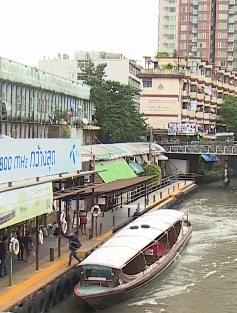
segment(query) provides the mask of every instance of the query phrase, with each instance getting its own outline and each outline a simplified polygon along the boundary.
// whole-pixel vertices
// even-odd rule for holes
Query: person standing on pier
[[[76,232],[72,235],[68,235],[66,236],[69,240],[70,244],[69,248],[70,250],[69,261],[68,265],[70,266],[72,261],[73,256],[80,264],[81,260],[77,257],[76,253],[77,249],[79,249],[81,247],[81,243],[78,237],[78,232]]]
[[[8,249],[7,240],[8,242],[7,236],[4,236],[2,242],[0,244],[0,262],[1,260],[0,269],[0,277],[6,277],[7,275],[7,263]]]

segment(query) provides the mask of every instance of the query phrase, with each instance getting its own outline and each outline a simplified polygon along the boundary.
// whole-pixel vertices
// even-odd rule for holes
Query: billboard
[[[196,133],[196,124],[194,123],[169,123],[168,126],[168,135],[195,135]]]
[[[159,97],[152,97],[146,96],[144,95],[140,100],[140,112],[146,114],[153,115],[157,114],[166,115],[178,115],[179,101],[177,96],[177,98]]]
[[[53,194],[52,183],[45,183],[43,184],[8,191],[0,193],[0,229],[13,225],[17,224],[40,215],[52,213],[53,209]]]
[[[81,160],[81,142],[77,139],[11,139],[13,140],[4,139],[0,141],[0,184],[3,183],[26,179],[56,175],[63,173],[69,173],[82,169]]]

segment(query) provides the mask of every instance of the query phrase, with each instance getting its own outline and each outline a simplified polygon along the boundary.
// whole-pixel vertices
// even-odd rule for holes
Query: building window
[[[207,11],[207,5],[205,4],[200,4],[202,5],[198,5],[198,10],[201,11]]]
[[[77,80],[82,81],[86,80],[85,79],[85,74],[81,73],[78,73],[77,76]]]
[[[180,49],[186,49],[186,43],[180,43]]]
[[[227,33],[218,33],[218,38],[221,39],[226,39],[227,37]]]
[[[170,22],[175,22],[176,20],[176,16],[168,16],[167,21]]]
[[[176,39],[176,35],[174,34],[167,34],[167,38],[168,40],[172,40]]]
[[[201,20],[206,20],[207,19],[206,14],[198,14],[198,19]]]
[[[169,4],[173,4],[177,3],[177,0],[169,0]]]
[[[187,25],[181,25],[181,31],[186,31],[187,29]]]
[[[206,48],[206,42],[198,42],[197,45],[198,48]]]
[[[201,29],[206,29],[206,23],[198,23],[198,29],[203,30]]]
[[[228,28],[228,24],[226,23],[219,23],[219,29],[227,29]]]
[[[218,66],[222,67],[226,67],[226,61],[219,61],[217,62]]]
[[[168,43],[167,45],[167,49],[172,50],[176,48],[175,43]]]
[[[205,39],[206,37],[206,33],[198,33],[197,38],[200,39]]]
[[[182,15],[181,17],[181,21],[184,22],[188,21],[187,20],[187,16],[186,15]]]
[[[219,10],[228,11],[229,7],[228,8],[228,4],[219,4]]]
[[[218,57],[223,57],[223,58],[227,57],[227,52],[225,51],[218,51]]]
[[[218,41],[218,48],[226,48],[228,45],[226,41]]]
[[[181,41],[182,40],[186,40],[186,33],[182,34],[180,36]]]
[[[219,14],[219,20],[228,20],[228,14]]]
[[[182,6],[181,8],[181,12],[184,13],[188,12],[187,11],[187,6]]]
[[[85,70],[86,66],[87,68],[89,64],[89,60],[79,60],[78,63],[78,68],[83,69],[81,70]]]
[[[168,11],[171,13],[175,13],[176,11],[176,7],[170,7]]]
[[[142,79],[143,87],[144,88],[152,88],[152,78],[144,78]]]
[[[176,25],[168,25],[167,28],[168,31],[175,30],[176,30]]]

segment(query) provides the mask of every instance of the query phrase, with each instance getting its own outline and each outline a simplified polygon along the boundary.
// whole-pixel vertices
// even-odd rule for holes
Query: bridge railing
[[[236,146],[232,146],[226,145],[228,146],[220,145],[167,145],[163,147],[165,148],[167,153],[194,154],[208,154],[227,155],[237,155],[237,144]]]

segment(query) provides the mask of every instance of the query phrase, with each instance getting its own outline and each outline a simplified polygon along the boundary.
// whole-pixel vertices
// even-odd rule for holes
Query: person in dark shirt
[[[24,238],[23,237],[23,242],[24,248],[26,252],[26,260],[29,264],[31,262],[30,258],[32,254],[33,249],[34,245],[33,247],[33,241],[29,232],[27,231]]]
[[[1,262],[0,267],[0,277],[6,277],[7,275],[7,259],[8,253],[7,236],[4,236],[2,242],[0,244],[0,258]]]
[[[19,247],[18,260],[24,260],[24,250],[23,237],[22,233],[19,229],[16,233],[17,234],[17,238],[19,242]]]
[[[77,257],[76,253],[77,249],[79,249],[81,247],[81,243],[78,237],[78,232],[76,232],[72,235],[66,235],[66,236],[69,240],[70,244],[69,249],[70,247],[69,263],[68,264],[70,267],[72,260],[73,256],[80,264],[81,260]]]

